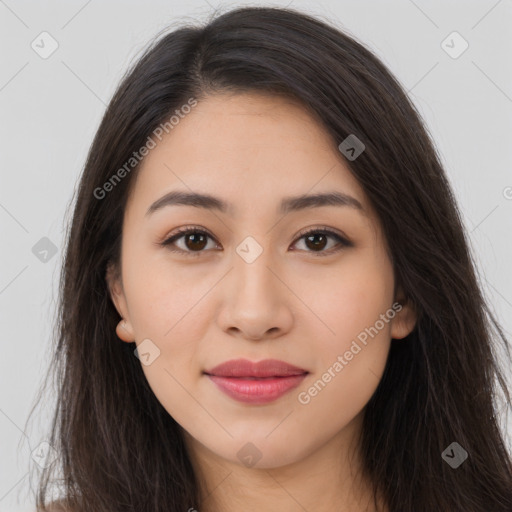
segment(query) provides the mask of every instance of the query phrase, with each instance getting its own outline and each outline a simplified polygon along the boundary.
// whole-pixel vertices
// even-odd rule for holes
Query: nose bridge
[[[291,311],[287,304],[286,288],[274,274],[279,273],[276,269],[274,254],[271,248],[258,242],[255,237],[246,237],[235,249],[236,253],[233,259],[233,267],[228,277],[231,281],[223,298],[222,310],[219,316],[219,321],[223,330],[227,331],[235,329],[251,340],[263,337],[268,332],[275,334],[281,333],[289,329],[292,321]]]
[[[275,277],[270,269],[275,263],[270,246],[263,241],[269,239],[259,235],[258,238],[251,236],[247,236],[235,249],[233,276],[237,293],[239,292],[250,297],[257,295],[261,292],[267,295],[267,304],[273,300],[268,295],[271,291],[275,293],[274,286]]]

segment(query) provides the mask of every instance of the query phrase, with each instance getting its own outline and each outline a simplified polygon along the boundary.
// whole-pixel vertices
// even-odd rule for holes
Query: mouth
[[[223,377],[251,378],[257,379],[296,376],[308,373],[308,371],[280,360],[272,359],[268,359],[257,362],[252,362],[245,359],[237,359],[224,362],[203,373],[214,376]]]
[[[256,404],[262,404],[274,401],[299,385],[310,372],[306,370],[282,361],[271,359],[261,361],[256,363],[243,359],[238,359],[225,362],[209,370],[203,372],[220,390],[230,397],[241,402]]]

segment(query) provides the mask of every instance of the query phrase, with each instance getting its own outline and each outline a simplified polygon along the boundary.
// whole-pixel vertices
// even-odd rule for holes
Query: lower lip
[[[241,402],[256,404],[262,404],[272,402],[300,384],[307,374],[303,374],[285,377],[277,377],[261,379],[254,379],[227,377],[223,377],[211,375],[207,375],[223,392],[232,398]]]

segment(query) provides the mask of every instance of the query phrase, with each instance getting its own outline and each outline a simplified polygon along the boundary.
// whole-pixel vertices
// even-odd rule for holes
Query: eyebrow
[[[285,214],[310,208],[315,208],[327,206],[345,207],[349,207],[359,211],[365,215],[365,211],[361,203],[355,198],[347,194],[340,192],[329,192],[310,195],[291,196],[283,198],[279,207],[279,214]],[[193,192],[179,191],[171,191],[154,202],[148,209],[145,216],[149,216],[155,212],[167,206],[180,205],[190,206],[227,213],[233,211],[233,205],[211,195]]]

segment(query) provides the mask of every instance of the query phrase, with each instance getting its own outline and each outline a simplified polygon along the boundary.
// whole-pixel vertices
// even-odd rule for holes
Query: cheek
[[[351,266],[350,272],[339,273],[337,278],[330,279],[328,292],[318,295],[317,305],[319,315],[328,328],[326,332],[325,343],[326,351],[331,353],[348,350],[353,339],[364,339],[364,333],[379,320],[381,314],[385,314],[392,304],[393,292],[393,280],[388,267],[376,265],[374,261],[366,263],[362,260],[360,265]],[[390,324],[379,322],[378,327],[381,338],[390,335]]]
[[[161,403],[166,407],[176,407],[176,404],[190,404],[190,396],[183,390],[191,388],[194,381],[198,376],[197,356],[200,340],[204,338],[204,331],[208,323],[205,319],[208,315],[204,308],[208,291],[215,284],[211,282],[215,276],[203,277],[193,276],[164,262],[152,261],[151,265],[144,262],[151,261],[140,256],[125,264],[125,293],[129,297],[128,308],[131,322],[138,346],[143,340],[151,339],[151,344],[146,343],[157,355],[150,365],[141,365],[150,386]],[[167,402],[173,397],[172,404]]]
[[[330,291],[317,304],[319,315],[330,329],[318,345],[318,363],[314,377],[309,382],[307,388],[301,388],[311,399],[310,404],[320,417],[334,404],[344,412],[340,413],[348,420],[362,409],[376,389],[385,367],[390,346],[391,319],[394,313],[390,310],[393,297],[393,281],[390,266],[379,265],[373,260],[369,262],[360,261],[360,266],[353,265],[351,273],[341,274],[337,280],[331,281]]]
[[[208,285],[208,278],[186,279],[186,273],[154,261],[152,265],[140,265],[136,268],[126,267],[126,293],[129,298],[129,310],[137,344],[146,339],[152,340],[158,354],[149,365],[141,364],[144,374],[156,398],[178,423],[186,421],[205,421],[201,416],[201,408],[196,405],[190,393],[200,375],[197,363],[197,355],[200,341],[204,336],[205,317],[204,300],[212,284]]]
[[[125,271],[125,281],[126,295],[130,298],[129,309],[135,331],[139,334],[148,337],[152,336],[165,341],[182,328],[182,324],[196,325],[198,304],[215,284],[215,276],[209,275],[205,265],[201,268],[175,264],[163,249],[146,253],[133,251],[131,260],[126,262]]]
[[[309,409],[308,415],[315,424],[311,428],[320,428],[328,411],[338,410],[333,426],[335,428],[348,422],[362,410],[376,389],[384,371],[391,342],[390,335],[392,312],[390,308],[392,304],[393,281],[390,267],[373,263],[354,268],[350,274],[332,283],[334,288],[320,305],[324,314],[324,320],[335,333],[327,336],[324,343],[319,344],[321,353],[314,377],[303,387],[300,402]]]

